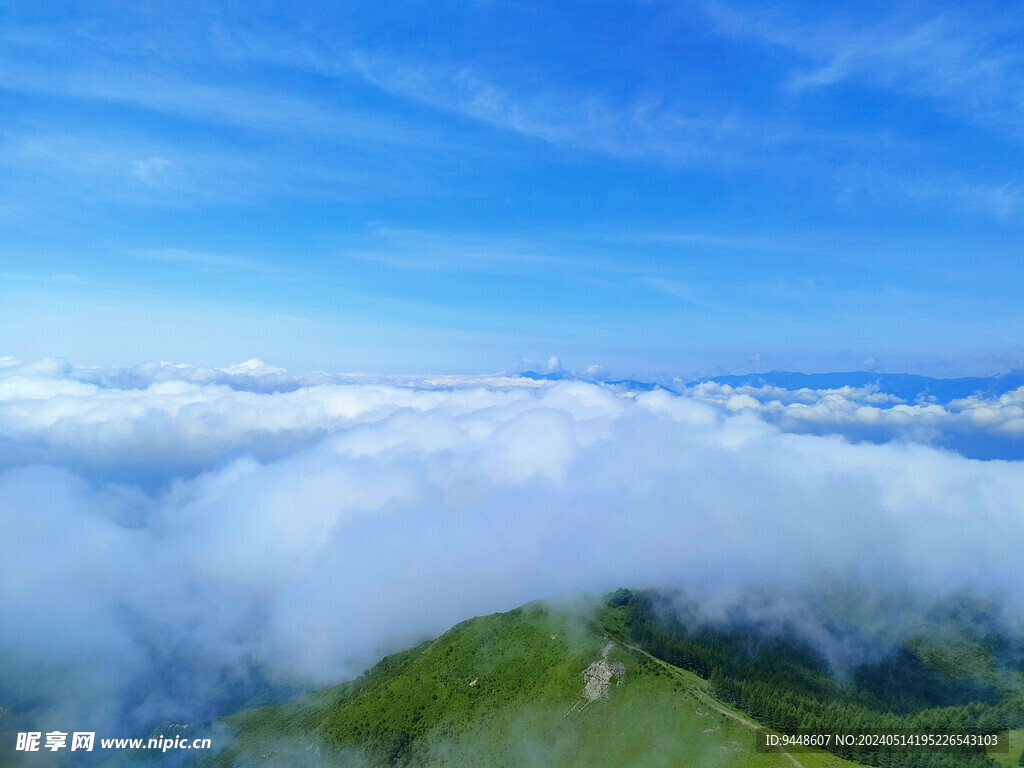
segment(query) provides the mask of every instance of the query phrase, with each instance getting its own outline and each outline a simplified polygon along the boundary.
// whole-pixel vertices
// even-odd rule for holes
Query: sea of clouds
[[[507,375],[469,377],[293,375],[255,361],[217,370],[161,363],[117,370],[77,368],[57,359],[25,363],[2,357],[0,367],[0,706],[8,709],[8,725],[36,730],[97,730],[127,737],[162,721],[183,722],[216,716],[269,685],[324,685],[357,675],[383,654],[439,632],[465,618],[571,590],[603,591],[622,586],[680,586],[692,594],[726,596],[753,589],[784,594],[837,577],[880,591],[897,589],[934,597],[964,592],[1002,600],[1019,616],[1024,513],[1024,462],[974,459],[948,447],[960,440],[1024,441],[1024,390],[945,403],[906,403],[875,388],[791,391],[704,383],[675,392],[569,379],[550,381]]]
[[[820,434],[839,434],[855,441],[885,442],[899,440],[945,447],[970,457],[1024,459],[1024,387],[997,395],[974,394],[940,403],[934,397],[909,400],[880,390],[878,386],[788,390],[775,386],[734,386],[708,381],[685,388],[681,393],[704,401],[717,403],[734,413],[749,411],[789,432]]]

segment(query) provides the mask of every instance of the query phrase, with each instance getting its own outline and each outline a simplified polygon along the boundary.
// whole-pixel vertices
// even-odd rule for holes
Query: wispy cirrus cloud
[[[158,183],[159,178],[164,171],[174,164],[165,158],[155,155],[148,158],[133,161],[132,166],[132,170],[135,176],[147,184],[154,184]]]
[[[919,176],[921,147],[891,131],[856,131],[810,125],[786,109],[765,110],[722,93],[693,92],[653,80],[620,92],[600,80],[572,84],[551,68],[538,67],[529,74],[492,67],[471,55],[428,59],[412,53],[281,37],[267,27],[236,34],[217,31],[197,42],[171,37],[150,42],[158,56],[146,57],[147,44],[100,36],[98,44],[76,31],[63,30],[71,52],[67,66],[53,67],[56,41],[41,34],[10,35],[13,53],[0,57],[0,87],[15,93],[53,96],[135,110],[216,129],[243,129],[260,153],[256,168],[272,157],[266,185],[251,178],[235,185],[236,192],[275,187],[292,194],[312,176],[317,190],[387,185],[389,192],[404,188],[400,175],[384,158],[398,145],[408,150],[404,167],[426,166],[428,178],[435,162],[472,153],[483,159],[496,156],[485,140],[471,145],[426,119],[414,103],[560,148],[672,168],[694,168],[719,174],[754,171],[776,176],[838,179],[837,203],[843,203],[844,164],[886,170],[900,180],[890,196],[920,208],[960,206],[967,199],[971,209],[1004,219],[1017,211],[1013,179],[944,179],[940,169],[930,169],[936,181],[926,193],[908,189]],[[811,67],[790,77],[789,88],[808,90],[855,77],[869,77],[885,85],[936,94],[962,92],[987,105],[1004,104],[1004,123],[1011,119],[1012,83],[1020,77],[1012,55],[993,52],[983,33],[968,37],[946,15],[915,25],[901,16],[848,30],[829,22],[789,24],[785,18],[745,15],[717,6],[708,6],[721,31],[789,49]],[[130,159],[132,175],[153,191],[174,186],[191,173],[169,150]],[[397,97],[398,104],[353,96],[368,85]],[[293,151],[297,140],[318,148],[317,157],[336,156],[338,164],[311,161],[307,153]],[[295,77],[333,81],[330,89],[295,88]],[[303,179],[290,178],[281,162],[303,165]],[[356,163],[374,167],[375,173],[354,173],[337,165]],[[941,44],[957,52],[952,64],[932,50]],[[276,74],[284,71],[292,78],[291,87],[280,85]],[[209,56],[214,66],[198,69],[193,64]],[[256,76],[270,66],[276,77]],[[986,72],[1001,84],[985,84]],[[241,67],[242,77],[225,76]]]
[[[175,72],[161,72],[158,67],[136,68],[105,60],[76,62],[74,66],[58,70],[47,65],[0,57],[0,88],[12,91],[37,93],[120,104],[184,119],[267,132],[329,136],[336,141],[342,140],[392,144],[398,143],[437,144],[438,136],[403,124],[393,117],[366,108],[348,109],[323,98],[313,98],[293,92],[276,90],[261,83],[252,83],[248,86],[210,82],[199,76],[187,77]]]
[[[545,82],[526,89],[503,86],[472,65],[441,64],[411,61],[392,54],[361,52],[352,54],[352,66],[369,82],[398,97],[408,99],[556,145],[596,151],[623,158],[656,158],[686,163],[721,162],[725,156],[740,153],[742,145],[758,136],[763,140],[784,140],[783,133],[758,132],[736,113],[671,103],[657,93],[617,104],[598,92],[574,93]]]
[[[268,276],[281,276],[292,272],[279,264],[246,256],[200,251],[184,248],[156,248],[134,252],[138,257],[150,260],[188,267],[204,272],[221,273],[230,273],[245,272]]]
[[[788,87],[797,91],[817,89],[849,81],[902,92],[930,100],[937,108],[971,124],[994,128],[1019,140],[1023,136],[1024,101],[1019,97],[1024,88],[1024,56],[1017,41],[1024,24],[1024,16],[1005,6],[983,18],[964,7],[955,11],[927,6],[924,12],[907,9],[879,17],[848,12],[810,20],[774,11],[751,13],[715,2],[704,6],[723,32],[789,50],[807,62],[788,79]]]
[[[580,92],[547,81],[516,86],[504,85],[476,65],[414,61],[397,54],[355,52],[350,65],[369,82],[392,95],[553,145],[628,160],[728,174],[740,170],[777,174],[783,166],[787,177],[831,181],[836,206],[844,207],[852,197],[870,197],[902,202],[921,209],[940,208],[969,211],[1004,220],[1019,214],[1018,180],[1004,169],[1001,176],[973,175],[934,162],[927,146],[890,130],[823,129],[785,112],[768,115],[722,99],[695,101],[657,91],[626,101],[616,101],[600,91]],[[837,57],[832,69],[794,76],[787,85],[791,89],[809,88],[872,71],[889,71],[885,55],[872,49],[877,33],[867,29],[862,43],[865,60],[855,67],[859,47]],[[829,41],[843,36],[834,30],[817,31],[820,49],[781,29],[774,35],[775,27],[719,12],[716,16],[726,30],[798,49],[805,56],[827,57]],[[907,66],[906,87],[926,87],[926,75],[942,82],[943,75],[932,72],[927,61]],[[913,58],[911,41],[892,41],[889,55]],[[975,92],[969,81],[962,88],[964,95]],[[909,76],[921,69],[920,79]]]
[[[558,245],[536,237],[464,232],[443,232],[420,229],[412,229],[374,222],[358,237],[347,238],[343,249],[344,257],[403,269],[425,271],[493,272],[520,271],[526,268],[559,266],[564,268],[583,266],[588,261],[570,253],[560,253]]]
[[[103,131],[94,126],[75,131],[63,126],[29,123],[0,132],[0,168],[6,169],[12,184],[19,192],[9,203],[13,210],[25,209],[34,197],[81,196],[81,185],[87,185],[89,193],[82,206],[101,200],[114,200],[134,206],[149,205],[171,208],[193,207],[199,204],[240,205],[274,196],[293,196],[321,199],[363,199],[384,194],[408,194],[427,183],[417,171],[404,166],[404,176],[380,170],[382,164],[388,168],[401,162],[386,152],[378,154],[385,159],[379,164],[370,149],[343,166],[313,162],[307,156],[277,152],[276,143],[291,144],[289,136],[277,137],[271,146],[259,142],[230,144],[221,140],[187,141],[134,129]],[[334,147],[332,136],[319,146]],[[4,203],[5,190],[0,190],[0,206]]]
[[[699,308],[717,312],[734,310],[738,307],[728,307],[709,298],[705,291],[678,280],[655,277],[642,277],[639,282],[656,290],[679,299],[687,303]]]
[[[1023,185],[1012,169],[1006,169],[998,179],[971,178],[959,169],[941,173],[935,169],[915,174],[875,165],[849,163],[835,169],[837,188],[836,202],[839,207],[854,208],[865,199],[870,199],[894,203],[910,203],[919,208],[936,208],[954,211],[967,211],[997,220],[1010,221],[1019,218],[1024,206]]]

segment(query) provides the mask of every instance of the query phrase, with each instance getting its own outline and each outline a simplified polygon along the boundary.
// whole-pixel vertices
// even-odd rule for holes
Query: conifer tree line
[[[1024,697],[1012,686],[1002,686],[998,679],[953,678],[925,666],[909,647],[899,647],[888,659],[856,669],[849,680],[840,680],[812,647],[792,636],[761,637],[751,629],[720,629],[685,625],[668,609],[664,596],[647,591],[619,590],[609,598],[609,603],[624,608],[629,641],[657,658],[710,680],[713,695],[773,730],[783,733],[843,734],[848,733],[992,733],[1024,726]],[[832,742],[826,749],[841,757],[879,768],[989,768],[997,764],[981,748],[964,748],[953,751],[903,752],[853,747]]]

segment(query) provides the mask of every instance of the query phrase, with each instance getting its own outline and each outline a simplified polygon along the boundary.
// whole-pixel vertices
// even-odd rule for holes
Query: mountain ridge
[[[578,606],[537,602],[507,612],[465,620],[435,639],[385,658],[357,680],[307,695],[290,704],[242,711],[223,720],[237,735],[231,747],[207,765],[219,768],[248,768],[259,765],[328,765],[414,767],[481,765],[494,766],[692,766],[696,768],[772,768],[795,765],[804,768],[850,768],[862,764],[828,753],[759,752],[755,748],[755,730],[765,725],[750,714],[750,687],[720,673],[745,659],[711,636],[689,636],[690,656],[677,657],[685,666],[672,663],[665,637],[687,639],[685,634],[665,635],[666,623],[652,637],[647,629],[652,614],[643,612],[645,593],[619,589],[595,606],[593,599]],[[782,649],[782,654],[747,659],[766,666],[760,687],[796,672],[809,680],[807,691],[834,689],[812,662],[802,673],[803,655]],[[963,763],[954,755],[900,763],[909,766],[1011,765],[978,755]],[[715,659],[715,647],[726,666],[702,668],[703,677],[685,667]],[[858,706],[876,699],[854,692]],[[771,719],[772,708],[759,710]],[[1015,745],[1024,734],[1015,730]]]

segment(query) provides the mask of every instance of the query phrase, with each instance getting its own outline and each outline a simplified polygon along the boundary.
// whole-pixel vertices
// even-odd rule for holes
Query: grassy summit
[[[434,640],[384,659],[362,677],[284,705],[247,710],[225,719],[237,737],[231,749],[205,763],[216,768],[353,766],[426,767],[500,766],[731,768],[878,766],[886,768],[979,768],[1015,765],[1024,744],[1024,644],[993,632],[968,603],[953,605],[932,622],[932,634],[908,638],[879,660],[860,666],[840,680],[815,649],[794,635],[763,633],[751,627],[714,628],[665,607],[675,604],[671,593],[619,590],[603,600],[531,604],[510,612],[466,620]],[[978,750],[926,755],[879,753],[830,746],[834,753],[755,752],[754,734],[758,727],[826,733],[860,727],[890,733],[908,729],[930,733],[1011,730],[1011,752],[990,755]]]
[[[386,658],[361,678],[305,697],[288,705],[247,710],[226,719],[238,736],[234,747],[217,758],[217,766],[358,766],[632,766],[766,768],[775,766],[825,768],[856,765],[829,754],[755,753],[753,720],[711,697],[709,682],[630,646],[622,606],[591,606],[587,611],[534,603],[518,610],[464,621],[434,641]]]

